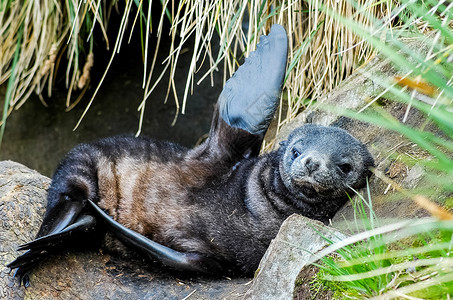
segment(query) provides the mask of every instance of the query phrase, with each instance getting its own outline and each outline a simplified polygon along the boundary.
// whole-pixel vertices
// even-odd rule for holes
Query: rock
[[[424,169],[423,168],[420,164],[415,164],[407,173],[407,175],[402,182],[402,186],[407,189],[413,189],[419,184],[420,180],[424,177],[425,173]]]
[[[44,214],[45,208],[46,191],[50,183],[50,179],[40,174],[17,163],[9,161],[0,162],[0,262],[0,298],[5,299],[21,299],[24,295],[24,290],[16,288],[12,276],[9,276],[9,270],[5,265],[15,259],[19,254],[16,250],[19,245],[34,239],[41,222],[41,216]]]
[[[320,222],[309,219],[300,215],[292,215],[283,223],[276,238],[271,243],[265,255],[261,261],[258,270],[251,287],[244,297],[244,299],[252,300],[271,299],[275,300],[282,299],[291,299],[296,279],[300,271],[314,255],[328,245],[324,237],[334,241],[344,238],[344,235],[333,229],[324,225]]]
[[[107,254],[95,248],[84,248],[54,255],[37,266],[30,275],[31,283],[30,288],[19,287],[17,281],[5,266],[19,255],[16,250],[19,245],[33,240],[39,228],[45,210],[46,194],[50,179],[20,164],[9,161],[2,161],[0,167],[0,299],[146,299],[182,299],[190,295],[189,299],[238,299],[243,295],[247,288],[245,284],[251,280],[247,278],[225,279],[190,278],[179,274],[171,273],[154,263],[145,261],[138,257],[124,259]]]

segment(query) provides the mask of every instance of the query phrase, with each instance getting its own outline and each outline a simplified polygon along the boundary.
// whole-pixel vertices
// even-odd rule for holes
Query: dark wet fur
[[[250,275],[255,271],[262,256],[284,220],[294,212],[326,223],[347,200],[353,189],[364,187],[373,159],[364,146],[346,132],[336,128],[308,125],[296,129],[277,151],[258,156],[263,137],[278,102],[278,95],[261,97],[256,110],[236,109],[236,105],[242,105],[235,96],[241,92],[233,87],[249,88],[240,82],[240,76],[230,82],[230,88],[219,98],[208,139],[198,147],[191,150],[173,143],[142,138],[126,137],[107,138],[91,144],[79,145],[68,154],[58,167],[49,188],[46,214],[36,240],[22,249],[31,249],[8,266],[18,269],[19,279],[28,285],[26,273],[47,254],[40,251],[54,249],[54,243],[83,236],[89,232],[105,235],[109,227],[112,234],[127,245],[143,251],[173,268],[216,275]],[[263,47],[276,47],[277,56],[286,58],[286,48],[279,49],[284,32],[278,28]],[[229,110],[237,120],[246,121],[241,130],[226,122],[220,108],[225,101],[237,110]],[[277,73],[279,79],[271,87],[272,94],[280,87],[285,71],[283,65]],[[107,247],[120,250],[125,247],[114,240],[106,243]],[[266,49],[262,47],[254,59],[260,58]],[[247,71],[258,63],[252,62],[242,70]],[[67,233],[63,232],[68,225],[76,228]],[[125,226],[135,232],[119,232]],[[120,224],[111,221],[99,207]],[[150,239],[138,242],[142,238],[137,233]],[[260,89],[266,89],[266,84],[261,83]],[[54,236],[64,234],[60,240]]]
[[[340,194],[314,195],[320,198],[316,203],[304,202],[305,198],[290,191],[283,181],[280,166],[290,145],[299,137],[295,133],[287,143],[278,150],[259,157],[244,158],[237,164],[234,159],[226,160],[222,157],[216,160],[202,150],[206,148],[205,144],[190,150],[171,143],[140,138],[124,137],[108,138],[92,144],[81,145],[71,151],[58,168],[49,191],[48,213],[55,205],[61,205],[60,195],[65,194],[73,201],[93,200],[119,222],[150,239],[181,252],[193,252],[228,264],[233,272],[250,275],[256,268],[271,240],[276,234],[282,222],[291,214],[297,213],[325,222],[348,200],[346,192],[352,193],[346,187]],[[365,182],[364,177],[368,174],[367,167],[372,165],[371,157],[363,155],[368,153],[364,147],[364,152],[357,154],[366,159],[353,171],[362,174],[352,188],[362,188]],[[131,177],[132,172],[140,174],[135,178]],[[46,232],[45,223],[39,232]],[[310,134],[305,133],[304,139],[308,139]],[[149,183],[158,177],[156,184]],[[234,152],[229,152],[229,157],[234,157]],[[320,128],[313,125],[311,131]],[[338,148],[344,145],[331,145]]]

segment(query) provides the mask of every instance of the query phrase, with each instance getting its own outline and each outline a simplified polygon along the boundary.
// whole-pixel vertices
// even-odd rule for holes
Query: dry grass
[[[164,61],[165,71],[157,76],[157,80],[151,80],[155,66],[159,42],[154,50],[149,44],[149,33],[153,28],[149,17],[151,11],[148,1],[125,0],[119,32],[113,50],[109,67],[122,42],[126,42],[129,32],[140,30],[144,40],[143,102],[138,108],[141,112],[140,130],[146,101],[156,85],[169,71],[168,94],[173,94],[177,104],[178,112],[184,113],[188,94],[192,93],[196,84],[194,75],[205,61],[210,62],[210,71],[203,75],[201,80],[207,80],[221,63],[224,68],[224,81],[228,79],[240,64],[242,57],[254,49],[261,34],[266,34],[272,24],[279,23],[285,27],[289,36],[289,58],[288,73],[281,107],[279,117],[279,127],[290,120],[312,100],[329,91],[351,73],[353,69],[373,55],[371,48],[336,20],[318,9],[321,4],[366,26],[374,18],[390,19],[392,1],[373,2],[361,0],[357,3],[366,13],[358,13],[349,1],[266,1],[198,1],[192,0],[176,2],[168,0],[163,1],[163,8],[159,22],[154,30],[159,40],[169,32],[162,32],[164,20],[170,16],[172,25],[170,34],[172,42],[168,58]],[[105,31],[113,1],[101,0],[48,0],[24,2],[8,0],[2,2],[0,12],[0,44],[2,48],[0,60],[0,86],[10,82],[6,106],[8,112],[21,106],[34,90],[40,96],[46,87],[50,96],[55,73],[60,61],[64,61],[66,84],[68,91],[66,105],[69,111],[79,101],[88,85],[90,69],[93,63],[91,34],[94,27],[103,32],[109,46]],[[177,95],[174,74],[183,46],[193,36],[194,42],[193,53],[186,82],[184,95]],[[215,35],[220,36],[220,49],[218,53],[213,52]],[[96,89],[86,110],[88,110],[97,93]],[[74,100],[73,90],[78,90],[79,97]],[[15,53],[19,54],[18,62],[14,62]],[[60,60],[65,54],[67,59]]]
[[[66,84],[70,95],[72,90],[76,88],[83,89],[89,79],[89,68],[83,68],[86,63],[90,64],[90,54],[92,50],[92,41],[86,42],[87,28],[93,22],[95,7],[100,4],[93,1],[58,1],[54,0],[32,1],[1,1],[0,8],[0,44],[2,48],[0,54],[0,85],[5,84],[13,77],[9,106],[17,109],[26,101],[32,92],[41,95],[47,86],[47,92],[51,96],[51,87],[54,82],[55,71],[64,54],[66,54],[68,63],[62,67],[66,69]],[[98,14],[96,16],[100,28],[104,31],[104,25]],[[19,57],[17,64],[13,66],[14,56],[17,51]],[[70,107],[72,103],[68,100],[66,105]]]
[[[309,2],[301,1],[268,1],[264,3],[257,1],[231,1],[203,2],[191,0],[175,7],[173,2],[167,2],[167,6],[171,12],[175,12],[171,33],[173,44],[166,62],[171,74],[169,88],[179,103],[173,79],[173,74],[180,52],[190,35],[194,36],[195,44],[190,68],[185,85],[185,91],[181,103],[181,112],[184,113],[187,95],[193,91],[194,85],[209,76],[220,63],[224,66],[224,82],[232,75],[239,65],[243,54],[248,55],[255,47],[261,34],[267,34],[272,24],[277,23],[281,24],[286,28],[289,38],[289,63],[285,89],[279,113],[279,127],[293,118],[313,100],[328,92],[351,73],[353,69],[372,56],[371,47],[349,31],[337,20],[328,16],[318,8],[323,2],[327,7],[366,26],[371,22],[368,17],[390,19],[393,1],[384,1],[370,5],[368,1],[360,0],[357,4],[365,8],[365,14],[358,13],[348,1],[321,1],[317,0]],[[212,67],[197,83],[194,78],[198,67],[207,59]],[[220,37],[220,50],[218,54],[212,53],[212,40],[216,30]],[[149,79],[145,89],[145,101],[152,90]],[[177,37],[182,41],[176,44]],[[158,35],[162,34],[159,26]]]

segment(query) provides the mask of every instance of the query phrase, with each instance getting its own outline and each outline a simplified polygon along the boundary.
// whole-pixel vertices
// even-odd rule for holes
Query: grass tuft
[[[177,113],[184,113],[188,96],[199,82],[208,78],[213,81],[212,73],[223,65],[225,81],[231,76],[245,57],[255,48],[261,34],[266,34],[273,23],[283,24],[289,34],[289,66],[285,81],[286,97],[282,103],[287,109],[280,110],[279,127],[293,118],[312,101],[329,91],[351,73],[353,69],[370,58],[373,50],[361,37],[352,34],[347,27],[320,8],[325,5],[331,10],[348,17],[365,26],[370,24],[368,17],[379,18],[390,17],[393,7],[393,1],[382,1],[369,6],[366,0],[361,0],[356,4],[345,1],[288,1],[284,0],[256,1],[160,1],[161,11],[159,19],[154,24],[151,18],[151,1],[127,0],[119,5],[118,1],[98,0],[71,0],[67,1],[45,0],[36,2],[5,0],[0,5],[0,43],[2,50],[0,85],[8,81],[13,73],[17,75],[11,87],[11,99],[6,105],[9,111],[16,109],[25,102],[32,92],[42,95],[46,86],[49,96],[55,79],[56,70],[62,61],[68,93],[66,104],[68,110],[76,105],[87,89],[89,67],[85,66],[95,63],[95,58],[90,55],[93,49],[93,30],[99,30],[102,34],[107,48],[111,47],[107,35],[108,21],[114,7],[122,16],[121,24],[112,52],[112,57],[106,68],[107,72],[128,31],[140,31],[144,62],[143,81],[144,94],[143,101],[139,107],[140,115],[139,134],[141,127],[146,101],[157,84],[169,73],[167,98],[171,93],[176,101]],[[194,47],[183,95],[177,95],[174,77],[179,58],[185,45],[192,38]],[[163,73],[154,76],[157,54],[162,36],[170,35],[171,45]],[[12,60],[18,42],[17,33],[20,26],[24,27],[24,37],[20,43],[21,51],[19,61],[13,65]],[[210,69],[196,81],[195,75],[203,63],[209,63]],[[81,118],[85,115],[96,95],[103,78],[93,94]],[[150,33],[157,34],[157,44],[152,47],[149,43]],[[170,32],[163,32],[163,25],[167,21],[171,22]],[[159,3],[155,1],[152,9],[159,9]],[[357,4],[365,15],[358,13]],[[391,27],[391,22],[387,22],[384,27]],[[219,42],[219,51],[214,52]]]
[[[373,227],[378,224],[373,212],[370,199],[366,199],[359,194],[355,199],[353,205],[357,222],[362,222],[362,226],[368,230],[343,240],[340,245],[334,243],[319,254],[320,263],[312,263],[321,269],[317,279],[317,285],[332,289],[337,293],[342,293],[343,297],[359,299],[364,297],[368,298],[391,299],[403,297],[408,298],[413,297],[427,299],[447,299],[453,292],[453,258],[452,253],[453,221],[440,221],[434,218],[409,221],[380,227]]]

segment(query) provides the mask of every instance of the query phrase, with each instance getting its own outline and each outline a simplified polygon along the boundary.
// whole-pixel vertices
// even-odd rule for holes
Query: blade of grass
[[[18,70],[18,62],[21,49],[23,30],[23,22],[20,27],[17,35],[16,48],[11,68],[12,72],[8,81],[5,99],[2,116],[2,123],[0,129],[0,148],[1,146],[5,130],[7,118],[11,100],[14,96],[14,82],[15,82]]]

